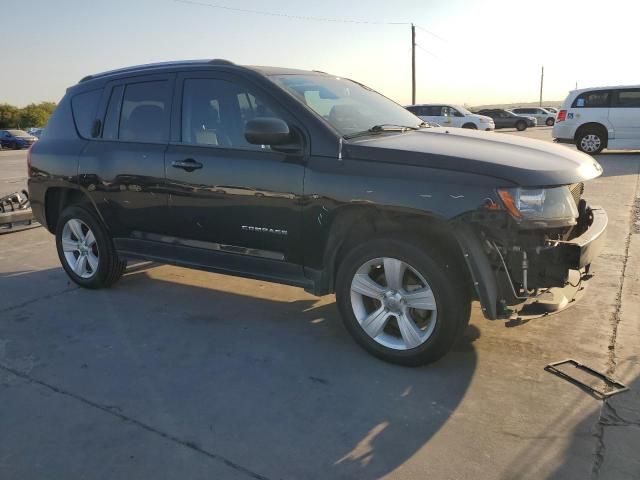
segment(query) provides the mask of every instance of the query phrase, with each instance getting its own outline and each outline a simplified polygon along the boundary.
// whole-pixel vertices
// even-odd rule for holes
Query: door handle
[[[201,169],[203,167],[202,163],[196,161],[193,159],[189,158],[184,160],[178,160],[172,161],[172,167],[182,169],[188,172],[191,172],[197,169]]]

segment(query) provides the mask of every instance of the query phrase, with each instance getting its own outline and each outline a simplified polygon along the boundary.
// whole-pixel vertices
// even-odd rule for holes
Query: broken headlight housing
[[[572,226],[576,224],[579,215],[577,206],[568,186],[539,188],[503,188],[497,190],[498,195],[506,209],[516,221],[526,227],[551,227]]]

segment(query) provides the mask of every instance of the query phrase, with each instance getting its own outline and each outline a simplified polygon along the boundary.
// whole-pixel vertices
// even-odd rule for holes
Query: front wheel
[[[516,124],[516,129],[519,131],[523,131],[527,129],[527,123],[524,121],[518,121]]]
[[[446,354],[468,323],[471,300],[469,290],[452,263],[445,262],[442,255],[426,252],[428,245],[416,242],[399,241],[393,238],[379,238],[355,247],[346,256],[339,267],[336,284],[336,298],[346,328],[357,342],[370,353],[388,362],[409,366],[415,366],[432,362]]]
[[[552,118],[547,118],[545,123],[546,123],[547,126],[553,126],[555,122],[556,121]]]
[[[471,123],[467,123],[463,125],[462,128],[469,129],[478,129],[478,128],[475,124]]]
[[[61,263],[66,272],[73,281],[82,287],[96,289],[110,286],[121,277],[126,267],[126,261],[119,258],[105,228],[97,217],[87,209],[73,205],[65,209],[59,217],[56,230],[56,246]]]

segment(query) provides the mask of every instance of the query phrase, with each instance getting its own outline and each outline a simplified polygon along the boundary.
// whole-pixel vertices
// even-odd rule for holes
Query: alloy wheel
[[[437,306],[433,291],[423,276],[412,266],[396,258],[382,257],[365,262],[356,272],[351,283],[351,305],[357,321],[368,336],[381,345],[396,350],[406,350],[418,347],[426,342],[433,333],[437,320]]]
[[[599,136],[595,134],[589,134],[582,137],[580,144],[582,150],[588,153],[592,153],[598,151],[601,145],[601,140]]]
[[[82,278],[87,279],[92,277],[96,274],[99,263],[99,252],[95,236],[87,224],[80,220],[75,218],[70,218],[63,227],[62,236],[62,248],[67,264],[75,274]]]

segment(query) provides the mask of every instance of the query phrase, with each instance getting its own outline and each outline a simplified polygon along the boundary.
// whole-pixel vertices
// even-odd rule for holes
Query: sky
[[[267,65],[319,70],[360,81],[402,104],[411,103],[411,38],[409,25],[392,23],[416,23],[417,103],[446,102],[473,105],[535,101],[539,98],[540,67],[545,66],[544,99],[550,101],[562,100],[570,89],[605,85],[640,84],[640,63],[637,59],[639,4],[638,0],[531,0],[526,2],[511,0],[324,0],[320,1],[196,0],[199,4],[170,0],[33,0],[21,2],[0,0],[1,10],[0,45],[4,45],[0,63],[0,102],[23,106],[32,102],[60,100],[66,88],[88,74],[130,65],[181,59],[224,58],[239,64]],[[218,9],[212,5],[298,16],[374,23],[320,21]],[[5,14],[20,9],[20,23]]]

